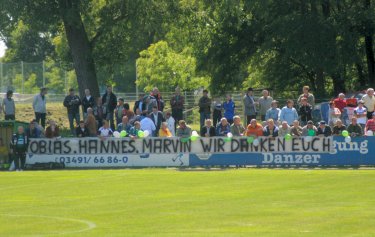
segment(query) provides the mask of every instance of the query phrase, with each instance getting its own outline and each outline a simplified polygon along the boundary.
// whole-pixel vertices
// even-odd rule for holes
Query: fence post
[[[43,59],[42,64],[42,73],[43,83],[43,87],[45,87],[45,62]]]
[[[22,80],[22,94],[24,94],[24,63],[25,62],[21,61],[21,66]]]
[[[3,64],[4,63],[0,62],[0,93],[2,91],[3,83]]]

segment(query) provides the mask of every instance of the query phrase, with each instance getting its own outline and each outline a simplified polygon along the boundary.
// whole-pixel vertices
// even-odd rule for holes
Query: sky
[[[6,48],[6,47],[3,41],[0,40],[0,58],[4,56]]]

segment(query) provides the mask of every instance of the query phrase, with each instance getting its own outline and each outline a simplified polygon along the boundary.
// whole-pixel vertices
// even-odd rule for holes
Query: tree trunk
[[[81,98],[85,95],[84,92],[85,89],[89,89],[93,97],[96,98],[100,96],[94,60],[92,55],[92,51],[88,37],[80,15],[79,9],[77,5],[79,1],[71,0],[59,0],[60,14],[62,18],[64,25],[67,39],[70,49],[72,55],[73,61],[74,66],[77,77],[79,92]]]
[[[335,95],[339,95],[337,94],[341,93],[345,92],[345,83],[341,75],[342,74],[334,74],[336,75],[332,75],[333,82],[334,94]]]
[[[315,82],[316,90],[315,95],[316,93],[316,97],[320,98],[324,98],[326,96],[325,84],[324,72],[322,68],[318,68],[316,71],[316,78]]]
[[[362,65],[359,63],[354,64],[356,65],[356,66],[358,77],[359,86],[362,88],[365,88],[367,83],[366,84],[366,79],[364,74]]]
[[[369,86],[373,86],[373,85],[375,81],[375,63],[373,47],[373,31],[369,25],[370,24],[371,24],[367,19],[364,23],[365,31],[365,46],[367,63],[368,71],[368,78]],[[364,5],[365,11],[369,10],[371,7],[371,1],[369,0],[364,0]]]

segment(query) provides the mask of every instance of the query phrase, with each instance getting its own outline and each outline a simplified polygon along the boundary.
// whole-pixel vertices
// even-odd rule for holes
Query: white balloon
[[[350,143],[351,142],[351,138],[352,137],[348,136],[346,137],[345,138],[345,142]]]
[[[118,131],[114,131],[116,132],[113,132],[113,136],[116,138],[120,138],[120,133]]]
[[[148,137],[150,134],[148,130],[145,130],[144,133],[144,137]]]
[[[195,137],[199,136],[197,132],[198,131],[193,130],[195,131],[192,131],[192,136],[197,136]]]
[[[259,140],[258,139],[254,139],[253,141],[253,145],[256,146],[260,145],[259,144]]]
[[[305,139],[305,141],[310,142],[312,141],[312,136],[306,136]]]
[[[233,135],[230,131],[228,134],[227,132],[227,137],[230,138],[234,137],[233,136]]]
[[[369,130],[368,132],[367,130],[367,136],[373,136],[373,131]]]

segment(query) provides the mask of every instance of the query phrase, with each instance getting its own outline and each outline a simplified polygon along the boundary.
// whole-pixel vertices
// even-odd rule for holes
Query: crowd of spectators
[[[315,125],[312,119],[312,115],[315,99],[308,86],[303,86],[303,92],[298,98],[296,106],[292,99],[287,100],[285,106],[279,108],[279,102],[273,99],[267,90],[262,90],[262,96],[256,99],[253,94],[253,89],[249,88],[243,98],[244,118],[246,122],[245,127],[240,117],[236,112],[236,105],[231,95],[227,94],[223,102],[218,98],[211,99],[207,90],[203,90],[203,95],[198,102],[200,117],[200,129],[199,133],[202,137],[225,136],[230,133],[234,136],[264,136],[275,137],[289,134],[293,136],[305,136],[309,134],[320,136],[340,136],[345,129],[353,137],[367,135],[368,131],[375,132],[375,98],[373,89],[369,88],[361,100],[355,105],[353,117],[347,125],[343,119],[343,112],[347,102],[343,93],[329,103],[328,121],[321,121]],[[97,99],[91,96],[90,90],[86,89],[84,98],[80,98],[72,88],[64,99],[63,104],[67,110],[67,114],[71,135],[78,137],[110,137],[122,131],[122,137],[138,138],[140,131],[146,132],[151,137],[191,137],[192,130],[183,119],[184,101],[180,88],[176,88],[175,92],[169,100],[170,109],[165,112],[165,101],[156,86],[149,94],[140,95],[133,108],[122,98],[118,98],[113,92],[111,86],[107,86],[105,94]],[[35,117],[26,130],[27,138],[55,138],[60,136],[60,130],[56,123],[50,119],[46,125],[46,100],[47,88],[42,88],[40,93],[35,96],[33,102]],[[1,105],[1,110],[5,115],[5,120],[15,120],[15,105],[12,91],[8,91]],[[83,111],[83,120],[80,116],[81,107]]]

